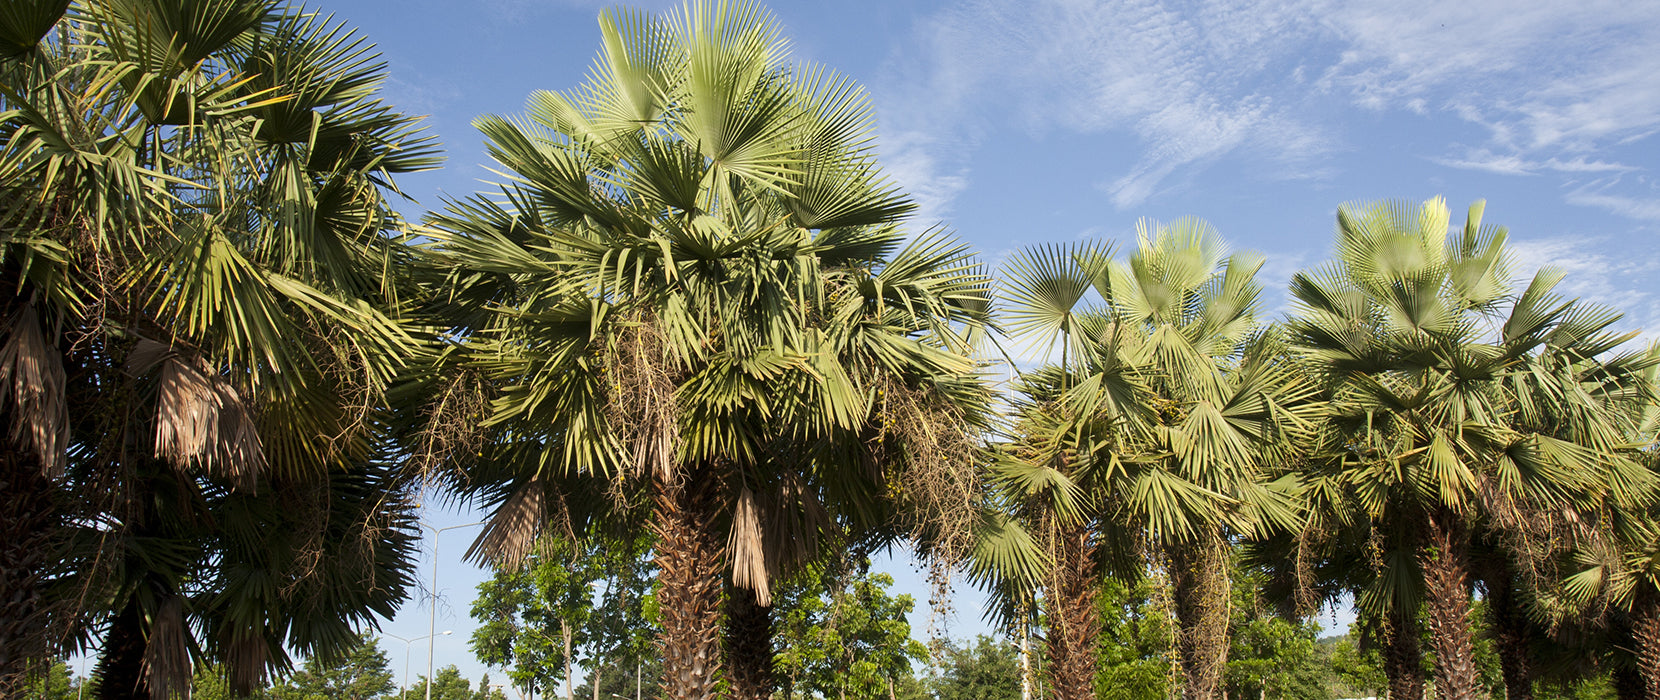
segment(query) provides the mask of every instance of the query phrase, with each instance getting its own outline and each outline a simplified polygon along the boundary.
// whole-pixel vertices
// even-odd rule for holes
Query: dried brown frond
[[[269,645],[266,640],[253,632],[239,631],[232,637],[220,643],[220,655],[232,693],[250,694],[265,683],[267,670],[271,662]]]
[[[165,599],[152,618],[143,658],[144,675],[152,698],[187,697],[191,686],[192,674],[188,637],[189,633],[184,618],[182,596],[172,595]]]
[[[764,540],[754,493],[746,485],[740,492],[736,503],[727,547],[731,556],[732,578],[734,586],[753,591],[757,605],[771,607],[770,584],[766,553],[763,546]]]
[[[415,446],[407,463],[429,488],[433,486],[446,468],[451,477],[466,483],[467,469],[482,452],[486,443],[487,431],[484,422],[488,409],[489,398],[485,384],[474,371],[461,371],[443,385],[423,410],[423,426],[416,435]]]
[[[647,312],[638,312],[619,322],[615,340],[607,346],[602,368],[606,381],[604,413],[608,427],[617,437],[630,457],[630,462],[640,477],[653,476],[665,484],[673,480],[676,456],[684,443],[678,426],[679,411],[675,397],[679,368],[669,351],[666,338],[658,326],[656,317]]]
[[[786,473],[774,487],[758,496],[767,558],[767,573],[775,580],[785,571],[817,558],[823,535],[833,527],[832,519],[827,509],[814,492],[806,487],[800,474],[792,471]]]
[[[65,507],[70,504],[28,451],[0,449],[0,490],[7,502],[0,510],[0,593],[0,651],[0,697],[22,697],[23,676],[29,675],[31,665],[57,657],[70,628],[82,623],[82,609],[63,597],[51,595],[47,587],[51,578],[63,573],[68,563],[64,550],[72,516]]]
[[[546,485],[538,474],[520,487],[496,510],[464,555],[467,561],[491,563],[501,570],[517,568],[536,547],[542,533],[550,529],[568,535],[570,539],[575,540],[563,494],[557,494],[550,505]]]
[[[0,347],[0,413],[10,409],[13,415],[10,440],[17,446],[33,453],[45,474],[54,479],[63,472],[69,440],[67,405],[65,398],[66,379],[61,355],[47,340],[33,303],[26,303],[7,321],[5,342]]]
[[[162,355],[158,380],[156,416],[155,455],[181,468],[195,466],[227,478],[239,490],[253,490],[266,465],[263,445],[253,417],[238,391],[195,353],[174,351]],[[148,358],[156,353],[145,345],[155,341],[144,340],[139,343],[142,352],[135,351],[134,357]]]

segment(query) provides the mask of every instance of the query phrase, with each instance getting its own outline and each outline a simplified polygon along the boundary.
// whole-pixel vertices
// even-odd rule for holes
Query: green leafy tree
[[[1361,643],[1358,625],[1351,625],[1348,634],[1338,638],[1333,642],[1329,657],[1329,663],[1337,682],[1336,690],[1345,697],[1382,697],[1388,687],[1388,681],[1381,656],[1375,645],[1365,645]]]
[[[597,697],[604,700],[609,700],[616,696],[626,700],[638,697],[642,700],[654,700],[660,696],[662,664],[655,655],[646,655],[642,658],[631,661],[624,659],[612,659],[602,663],[597,672],[590,675],[574,692],[574,698]],[[599,684],[597,695],[593,684],[597,677]]]
[[[308,659],[298,672],[267,690],[266,694],[274,700],[318,700],[327,698],[345,700],[367,700],[388,697],[396,688],[386,654],[379,648],[377,640],[370,635],[360,635],[356,644],[343,653],[335,656],[314,656]]]
[[[1169,612],[1154,599],[1154,579],[1144,576],[1132,584],[1110,577],[1103,582],[1097,602],[1101,625],[1096,647],[1098,671],[1093,680],[1097,699],[1106,700],[1163,700],[1170,696],[1173,634]]]
[[[1013,644],[980,634],[973,642],[965,642],[962,646],[948,645],[938,661],[940,672],[931,684],[935,697],[939,700],[1017,700],[1022,697],[1019,651]]]
[[[471,614],[480,624],[471,639],[471,647],[480,662],[506,669],[513,685],[528,692],[551,693],[567,678],[578,657],[590,674],[604,674],[611,664],[634,668],[634,662],[648,656],[655,624],[647,615],[654,608],[649,560],[650,541],[637,529],[631,538],[617,538],[596,530],[577,540],[552,534],[514,569],[497,572],[493,579],[480,583]]]
[[[74,675],[66,662],[59,660],[44,665],[44,672],[29,673],[27,685],[19,697],[23,700],[69,700],[78,697],[85,680]]]
[[[1287,619],[1268,606],[1260,592],[1264,589],[1264,572],[1240,566],[1236,557],[1234,565],[1230,628],[1231,643],[1224,680],[1228,688],[1228,697],[1327,700],[1330,696],[1330,664],[1317,643],[1318,625],[1311,621]]]
[[[842,570],[830,566],[814,567],[781,588],[777,604],[780,615],[776,663],[779,674],[786,679],[785,694],[792,698],[799,692],[825,698],[867,698],[884,696],[898,685],[898,679],[912,677],[912,663],[927,661],[928,648],[912,638],[907,616],[915,604],[909,595],[890,596],[886,590],[894,583],[890,575],[868,572],[868,560]]]
[[[430,691],[432,700],[506,700],[506,695],[498,688],[491,687],[488,674],[482,678],[475,689],[470,681],[462,677],[456,665],[446,665],[437,671]],[[398,697],[402,700],[426,700],[428,691],[426,676],[421,676],[418,681]]]

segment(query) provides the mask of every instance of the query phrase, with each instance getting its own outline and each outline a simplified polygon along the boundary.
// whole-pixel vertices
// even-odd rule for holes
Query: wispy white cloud
[[[1432,162],[1448,167],[1507,175],[1529,176],[1549,172],[1576,174],[1622,173],[1638,170],[1636,166],[1611,161],[1589,159],[1584,156],[1578,156],[1570,160],[1551,158],[1540,160],[1530,160],[1517,153],[1498,154],[1486,149],[1470,149],[1463,158],[1431,158]]]
[[[1103,165],[1098,184],[1117,208],[1133,207],[1181,185],[1175,178],[1236,154],[1266,161],[1260,173],[1306,177],[1333,172],[1321,158],[1344,149],[1340,112],[1350,104],[1422,120],[1448,115],[1482,128],[1487,140],[1458,157],[1429,157],[1444,166],[1513,175],[1620,173],[1634,170],[1608,151],[1649,138],[1660,126],[1660,51],[1660,3],[1633,3],[1622,0],[1474,0],[1457,4],[1433,0],[1201,0],[1191,3],[1157,0],[1100,3],[1087,0],[977,0],[945,8],[919,25],[913,47],[901,50],[885,113],[908,123],[969,135],[965,140],[944,139],[930,147],[939,162],[965,163],[979,136],[996,129],[1130,136],[1137,147],[1129,162]],[[962,176],[966,168],[941,168],[944,177]]]
[[[1606,181],[1596,181],[1579,187],[1568,193],[1564,198],[1569,204],[1600,208],[1626,218],[1642,221],[1660,222],[1660,195],[1650,190],[1648,197],[1636,197],[1612,192],[1618,181],[1618,179]]]
[[[1287,81],[1297,68],[1294,48],[1278,40],[1291,26],[1306,23],[1306,14],[1279,2],[1211,2],[1199,12],[1179,11],[1155,0],[1121,3],[1049,0],[1021,3],[981,1],[950,8],[919,27],[917,56],[904,57],[924,67],[905,76],[888,92],[918,97],[895,97],[883,110],[900,121],[958,128],[972,137],[999,123],[1034,133],[1057,131],[1074,134],[1126,133],[1135,137],[1142,150],[1125,170],[1104,174],[1101,186],[1119,208],[1133,207],[1153,195],[1176,170],[1247,148],[1285,164],[1305,161],[1329,148],[1331,139],[1317,126],[1302,120],[1294,106],[1259,88],[1263,74]]]
[[[924,228],[949,219],[953,200],[968,185],[968,171],[961,161],[947,162],[940,157],[935,136],[921,131],[903,131],[884,135],[881,145],[882,159],[886,171],[911,197],[918,207],[911,219]]]
[[[1614,253],[1605,252],[1606,239],[1582,236],[1560,236],[1540,239],[1512,239],[1510,246],[1512,269],[1519,279],[1528,279],[1540,269],[1549,266],[1561,271],[1566,275],[1556,291],[1564,296],[1617,309],[1627,314],[1620,327],[1627,330],[1641,330],[1648,339],[1660,338],[1660,300],[1646,282],[1660,267],[1660,256],[1648,247],[1627,247]]]

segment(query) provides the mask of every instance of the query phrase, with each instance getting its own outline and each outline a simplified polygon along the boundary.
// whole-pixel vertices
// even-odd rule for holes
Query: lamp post
[[[434,534],[433,538],[434,544],[432,561],[433,569],[431,581],[431,608],[429,616],[429,633],[428,637],[429,645],[427,682],[425,700],[431,700],[435,638],[439,635],[434,634],[439,589],[437,581],[438,573],[438,557],[440,536],[444,531],[480,525],[488,521],[479,521],[470,523],[439,528],[435,528],[424,522],[420,522],[422,526],[433,530]]]
[[[404,638],[400,636],[383,632],[382,636],[392,638],[406,643],[406,666],[405,673],[401,687],[400,698],[407,692],[408,688],[407,684],[410,666],[410,655],[413,642],[426,639],[432,635],[413,638]],[[437,636],[447,636],[453,634],[453,630],[446,630]],[[429,687],[432,681],[429,677],[428,681]]]

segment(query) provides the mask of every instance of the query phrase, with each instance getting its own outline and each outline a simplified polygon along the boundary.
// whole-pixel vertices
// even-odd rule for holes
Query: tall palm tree
[[[560,480],[592,481],[621,493],[649,491],[661,589],[664,692],[672,698],[708,698],[720,674],[723,576],[764,610],[779,570],[814,555],[814,544],[841,519],[874,527],[911,513],[959,515],[938,493],[972,473],[971,434],[987,403],[966,333],[983,322],[987,282],[965,247],[935,232],[906,243],[896,223],[914,208],[876,169],[869,103],[857,86],[818,67],[791,65],[776,23],[754,3],[699,3],[663,19],[636,12],[605,12],[600,18],[603,48],[588,81],[570,92],[535,92],[525,118],[484,117],[477,122],[507,180],[498,199],[471,197],[430,218],[433,254],[448,274],[434,309],[447,315],[457,341],[429,377],[434,399],[422,434],[449,459],[416,458],[464,496],[489,501],[496,511],[474,550],[481,557],[512,560],[543,528],[574,511]],[[481,414],[480,433],[447,435],[440,419],[464,405]],[[740,693],[767,694],[765,672],[731,673]],[[934,542],[955,539],[920,517],[911,529]],[[444,446],[480,445],[470,453]]]
[[[1326,267],[1294,276],[1291,291],[1299,309],[1290,325],[1293,343],[1309,370],[1325,384],[1333,405],[1322,459],[1311,462],[1308,481],[1335,510],[1348,512],[1368,529],[1373,572],[1357,602],[1365,612],[1388,619],[1393,640],[1408,639],[1422,601],[1435,655],[1435,685],[1441,698],[1466,698],[1479,693],[1468,620],[1471,589],[1470,541],[1482,522],[1515,525],[1554,511],[1595,513],[1603,502],[1636,505],[1651,500],[1654,478],[1625,455],[1633,411],[1607,409],[1608,405],[1653,394],[1641,378],[1651,361],[1615,351],[1630,337],[1606,332],[1618,314],[1560,299],[1551,293],[1561,274],[1542,270],[1519,295],[1511,290],[1503,228],[1482,226],[1482,203],[1472,206],[1463,230],[1449,235],[1449,211],[1439,198],[1415,208],[1399,203],[1340,207],[1336,261]],[[1403,657],[1395,672],[1410,672]]]
[[[1257,322],[1260,257],[1226,253],[1217,231],[1198,219],[1183,219],[1169,226],[1140,221],[1137,249],[1122,263],[1097,246],[1048,247],[1025,251],[1010,262],[1005,296],[1011,333],[1060,350],[1060,363],[1030,375],[1022,382],[1015,444],[998,466],[999,482],[1014,493],[1049,494],[1038,527],[1052,541],[1053,567],[1045,593],[1050,607],[1049,662],[1054,686],[1063,697],[1090,697],[1093,672],[1092,594],[1102,561],[1134,560],[1128,553],[1150,551],[1170,572],[1186,698],[1216,697],[1226,656],[1229,537],[1289,527],[1297,520],[1293,483],[1268,479],[1269,471],[1294,456],[1297,444],[1311,434],[1320,405],[1310,399],[1313,386],[1301,380]]]
[[[226,662],[240,688],[287,664],[287,649],[327,653],[350,641],[354,627],[392,611],[408,583],[412,524],[382,454],[384,390],[420,345],[398,319],[409,279],[395,272],[411,258],[386,198],[394,174],[433,166],[434,152],[413,121],[375,100],[384,68],[365,41],[332,21],[258,0],[19,0],[0,11],[0,138],[0,281],[0,404],[8,442],[1,480],[27,485],[12,505],[39,509],[5,523],[21,541],[42,541],[62,568],[19,580],[8,574],[0,598],[37,601],[17,619],[37,622],[24,654],[53,653],[65,639],[96,630],[104,636],[101,692],[109,698],[181,693],[197,658]]]

